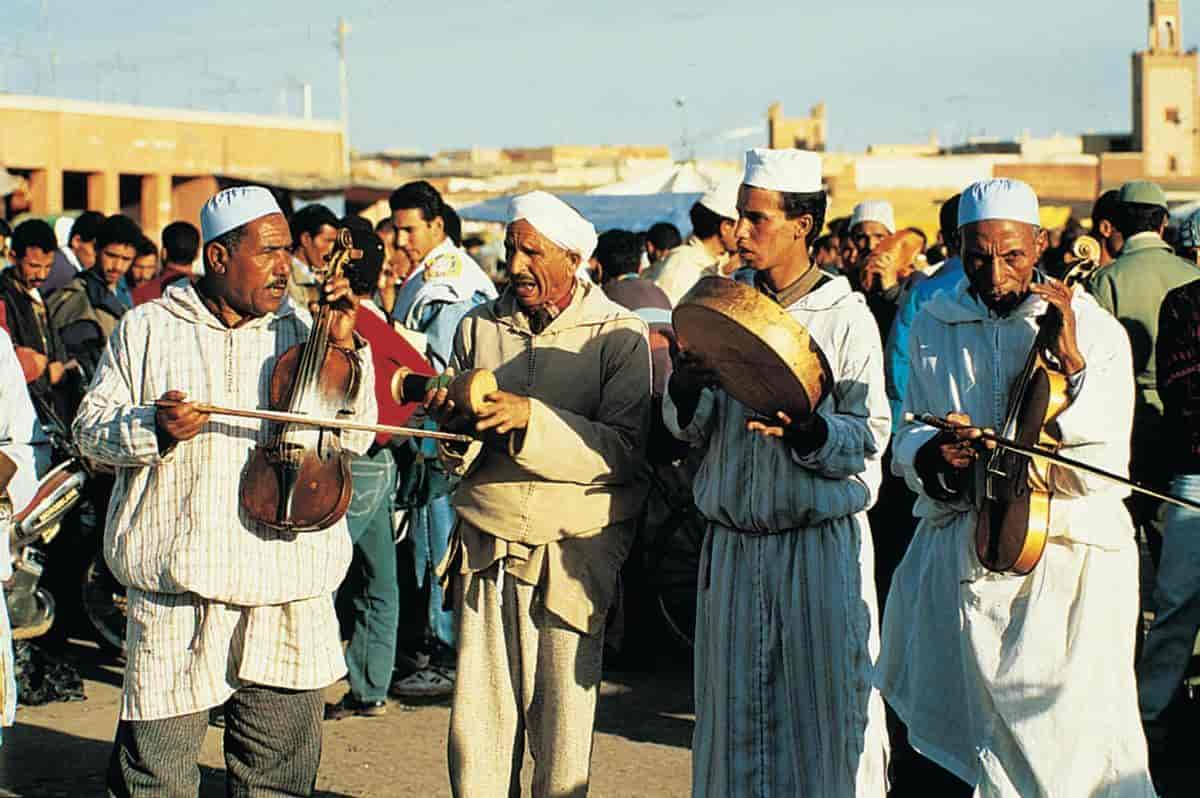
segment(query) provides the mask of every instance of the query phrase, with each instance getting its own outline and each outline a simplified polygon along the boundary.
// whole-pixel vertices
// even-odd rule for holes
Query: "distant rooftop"
[[[0,109],[22,110],[158,120],[167,121],[248,127],[286,129],[336,133],[341,131],[341,125],[338,121],[305,119],[293,117],[165,108],[127,104],[107,103],[30,95],[9,94],[0,92]]]

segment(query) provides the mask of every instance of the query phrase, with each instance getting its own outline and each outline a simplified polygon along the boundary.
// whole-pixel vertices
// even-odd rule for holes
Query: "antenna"
[[[343,18],[339,17],[336,32],[337,38],[336,43],[338,58],[340,101],[340,119],[343,131],[342,142],[344,171],[348,178],[350,172],[349,147],[349,85],[346,58],[346,39],[351,30],[351,26]]]

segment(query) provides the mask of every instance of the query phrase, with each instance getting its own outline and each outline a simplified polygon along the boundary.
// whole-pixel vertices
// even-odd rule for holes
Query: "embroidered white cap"
[[[1030,186],[1022,181],[1006,178],[1000,178],[975,182],[962,192],[958,214],[958,227],[986,220],[1009,220],[1040,226],[1039,205],[1036,194]]]
[[[810,151],[791,149],[775,149],[755,148],[746,152],[746,163],[743,184],[764,189],[793,193],[812,193],[822,190],[822,165],[820,155]]]
[[[857,204],[854,209],[849,227],[852,231],[855,225],[865,222],[875,222],[883,225],[889,233],[894,233],[896,228],[893,206],[886,200],[866,200]]]
[[[282,212],[273,195],[265,188],[257,186],[240,186],[223,190],[212,197],[201,208],[201,226],[203,243],[207,243],[229,231],[261,217]]]
[[[737,202],[740,184],[733,180],[728,180],[719,184],[701,197],[699,204],[721,217],[727,218],[736,221],[739,217]]]

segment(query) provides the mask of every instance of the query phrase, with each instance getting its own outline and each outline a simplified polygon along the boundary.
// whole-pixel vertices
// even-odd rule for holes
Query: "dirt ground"
[[[607,672],[598,710],[592,773],[592,795],[601,798],[671,798],[690,794],[690,740],[693,723],[690,672],[683,657],[665,657],[647,672]],[[99,651],[87,643],[72,644],[66,651],[85,677],[86,701],[19,709],[15,727],[5,730],[0,755],[0,796],[96,796],[104,794],[104,773],[117,716],[121,676],[120,665],[104,660]],[[448,796],[445,753],[449,705],[407,707],[393,701],[383,718],[352,718],[324,724],[323,755],[317,783],[318,796]],[[221,730],[210,726],[201,757],[202,798],[218,798],[225,794]],[[334,701],[345,691],[344,683],[328,688],[326,699]],[[527,760],[523,774],[528,785],[532,764]]]

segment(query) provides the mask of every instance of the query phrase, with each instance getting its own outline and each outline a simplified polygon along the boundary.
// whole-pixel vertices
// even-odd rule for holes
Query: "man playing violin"
[[[1041,325],[1051,325],[1040,338],[1048,367],[1065,375],[1067,406],[1047,429],[1068,456],[1119,474],[1127,473],[1133,394],[1130,347],[1122,327],[1087,294],[1041,276],[1037,264],[1047,245],[1033,190],[1016,180],[991,180],[973,184],[962,195],[958,219],[965,280],[930,300],[914,320],[910,336],[911,368],[904,411],[945,417],[967,429],[944,430],[907,420],[896,434],[894,467],[917,493],[917,534],[894,576],[884,618],[877,684],[907,725],[913,747],[949,774],[930,766],[931,776],[943,782],[937,794],[975,794],[1006,796],[1154,796],[1138,712],[1133,668],[1134,618],[1137,612],[1137,555],[1130,518],[1122,504],[1128,489],[1057,465],[1038,466],[1050,490],[1049,537],[1041,561],[1027,576],[989,571],[980,563],[975,546],[976,518],[993,507],[984,487],[997,465],[979,439],[981,426],[1015,436],[1005,425],[1010,393],[1024,371]],[[1030,470],[1022,463],[1015,477],[1027,488]]]
[[[108,773],[109,794],[121,796],[197,794],[200,781],[197,760],[211,708],[226,704],[225,758],[231,794],[311,794],[319,764],[323,689],[346,673],[332,597],[351,561],[351,544],[344,518],[324,530],[291,533],[251,521],[238,493],[256,489],[239,478],[257,445],[272,439],[268,422],[209,417],[186,400],[251,410],[266,406],[273,366],[281,354],[309,337],[309,321],[300,319],[287,296],[291,238],[285,218],[268,190],[249,187],[228,189],[208,200],[201,212],[205,277],[194,285],[183,280],[166,288],[163,296],[124,315],[100,361],[97,376],[75,420],[74,433],[83,453],[118,470],[105,536],[105,557],[115,576],[128,588],[127,661],[119,723]],[[346,398],[347,419],[374,424],[376,413],[372,360],[365,344],[353,334],[358,306],[344,277],[325,283],[322,296],[331,309],[330,343],[358,361],[362,377],[356,394]],[[342,448],[365,453],[373,438],[369,432],[343,432]],[[174,406],[155,407],[157,399],[175,400]]]

